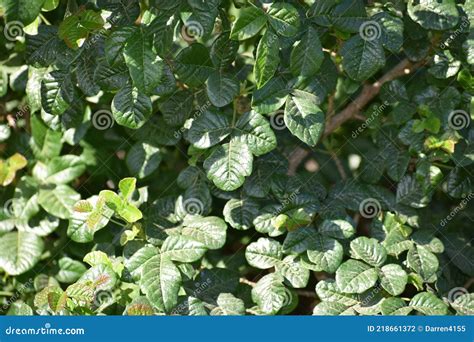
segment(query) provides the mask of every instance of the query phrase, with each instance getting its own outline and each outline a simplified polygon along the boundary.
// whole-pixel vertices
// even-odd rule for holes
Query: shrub
[[[303,314],[330,315],[474,314],[474,294],[470,293],[474,271],[472,183],[474,134],[470,113],[473,92],[474,37],[469,27],[474,15],[473,2],[448,0],[395,1],[329,0],[314,1],[172,0],[71,0],[2,0],[4,27],[1,56],[0,197],[4,203],[0,215],[0,259],[3,311],[9,314],[243,315]]]

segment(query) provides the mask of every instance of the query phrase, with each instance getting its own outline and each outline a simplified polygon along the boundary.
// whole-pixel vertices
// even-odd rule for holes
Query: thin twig
[[[289,161],[289,165],[287,174],[290,176],[294,176],[296,173],[297,169],[303,160],[309,155],[310,151],[299,146],[295,148],[295,149],[291,154],[288,159]]]
[[[339,113],[331,117],[326,124],[324,136],[327,136],[338,128],[344,123],[356,115],[372,100],[379,94],[382,85],[397,78],[410,74],[419,67],[423,65],[426,62],[419,62],[414,64],[407,59],[404,59],[377,81],[371,84],[364,85],[359,95]]]
[[[341,161],[338,157],[337,154],[332,151],[330,151],[330,153],[331,157],[336,165],[336,167],[342,179],[345,180],[347,179],[347,175],[344,169],[343,165]]]
[[[249,280],[245,278],[241,278],[239,279],[240,283],[242,283],[248,285],[252,287],[253,287],[257,284],[256,283]]]

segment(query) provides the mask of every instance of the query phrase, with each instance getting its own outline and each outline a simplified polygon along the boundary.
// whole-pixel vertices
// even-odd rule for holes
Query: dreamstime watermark
[[[290,305],[293,301],[293,295],[291,291],[291,290],[286,287],[284,287],[283,293],[277,297],[278,302],[277,302],[279,307],[281,308],[285,308],[285,307]],[[270,300],[266,300],[262,303],[261,308],[263,312],[272,312],[274,309],[274,302]]]
[[[211,287],[212,281],[209,277],[208,279],[207,279],[203,282],[199,282],[194,284],[196,288],[192,290],[190,296],[197,298],[198,296],[206,291]],[[187,300],[183,302],[174,308],[171,312],[172,315],[179,315],[186,314],[187,311],[189,306],[188,299]]]
[[[382,287],[379,285],[377,285],[377,286],[371,289],[369,294],[367,294],[364,298],[359,304],[361,306],[365,306],[371,303],[371,302],[376,296],[376,295],[382,291]]]
[[[106,23],[110,26],[106,28],[105,26],[98,31],[96,32],[87,39],[84,43],[83,47],[84,49],[88,49],[95,45],[99,39],[104,38],[108,36],[108,31],[116,25],[120,18],[118,16],[116,17],[107,18]],[[124,11],[126,11],[131,7],[129,6],[133,6],[133,1],[130,1]]]
[[[380,24],[378,22],[371,20],[372,21],[367,21],[361,24],[359,28],[359,34],[362,39],[366,41],[372,41],[380,38],[382,31]]]
[[[445,227],[459,212],[465,208],[468,202],[474,198],[474,192],[470,192],[467,196],[463,198],[459,204],[452,210],[450,212],[446,217],[442,219],[440,223],[441,227]]]
[[[20,299],[24,293],[28,291],[30,287],[34,285],[34,279],[30,278],[27,282],[22,284],[11,297],[9,297],[7,301],[3,304],[0,311],[3,312],[7,311],[10,306],[15,302]]]
[[[12,42],[16,41],[18,37],[23,37],[24,35],[24,26],[22,22],[18,21],[11,21],[6,23],[5,27],[3,28],[3,32],[5,37],[8,41]]]
[[[278,208],[278,209],[273,212],[272,215],[275,216],[279,215],[289,204],[293,203],[295,199],[296,199],[300,192],[300,191],[299,187],[298,189],[294,191],[287,197],[282,201],[281,200],[281,204]]]
[[[181,35],[186,42],[191,43],[203,37],[204,33],[204,29],[202,25],[202,24],[197,21],[191,20],[189,20],[184,23],[181,29]]]
[[[469,292],[466,288],[462,287],[455,287],[450,290],[447,297],[449,302],[452,303],[456,301],[460,302],[457,304],[461,304],[468,303],[471,299],[467,296],[463,297],[465,295],[469,294]],[[462,297],[462,299],[460,300],[458,299]]]
[[[5,202],[3,206],[3,210],[6,215],[11,217],[14,216],[14,206],[13,199],[11,198],[6,201]]]
[[[85,328],[53,328],[50,323],[45,323],[44,327],[34,328],[17,328],[10,326],[5,329],[5,334],[8,335],[85,335]]]
[[[359,212],[362,217],[369,219],[376,217],[381,211],[381,206],[380,202],[376,199],[372,198],[366,198],[360,203],[359,208]]]
[[[271,127],[275,130],[282,130],[286,128],[286,125],[284,121],[284,110],[279,110],[275,112],[270,116],[270,121]]]
[[[19,120],[23,118],[30,112],[31,108],[29,105],[23,105],[19,107],[18,108],[17,112],[13,115],[8,115],[7,118],[8,121],[10,126],[14,127]],[[1,109],[6,111],[6,108],[3,106]]]
[[[460,35],[464,33],[466,28],[470,27],[470,22],[466,16],[463,16],[461,22],[459,26],[455,31],[451,33],[447,39],[445,40],[439,45],[441,49],[445,49],[448,48],[451,43]]]
[[[183,207],[186,213],[190,215],[199,215],[203,214],[204,210],[204,205],[202,201],[196,198],[189,198],[183,201]]]
[[[470,116],[466,111],[462,110],[454,110],[449,114],[448,119],[448,123],[449,127],[455,130],[460,130],[469,127],[471,120]]]
[[[380,106],[378,106],[366,120],[352,132],[352,138],[354,139],[364,131],[379,115],[383,113],[388,106],[389,105],[388,101],[384,101]]]
[[[197,108],[194,112],[194,114],[192,118],[194,120],[198,118],[206,112],[211,106],[211,102],[208,100],[207,102]],[[174,132],[174,134],[173,134],[175,138],[179,138],[181,135],[186,129],[184,126]]]
[[[103,109],[104,110],[99,110],[94,113],[91,120],[94,127],[99,130],[106,130],[112,128],[114,124],[114,120],[113,115],[110,111]]]
[[[108,306],[114,302],[114,297],[112,292],[107,290],[99,290],[94,296],[94,298],[93,303],[95,307],[99,307]]]

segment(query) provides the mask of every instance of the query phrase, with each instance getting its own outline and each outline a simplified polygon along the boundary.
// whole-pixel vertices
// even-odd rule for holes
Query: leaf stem
[[[47,25],[51,25],[51,23],[46,19],[42,13],[39,14],[39,15],[42,21]]]

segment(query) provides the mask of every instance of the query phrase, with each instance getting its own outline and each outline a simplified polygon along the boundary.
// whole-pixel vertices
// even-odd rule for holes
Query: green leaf
[[[21,232],[10,232],[0,237],[0,267],[5,270],[6,273],[10,275],[18,275],[24,273],[37,264],[43,252],[44,246],[43,240],[34,233]]]
[[[23,316],[31,316],[35,313],[33,313],[33,309],[27,304],[20,301],[19,301],[12,303],[6,314],[6,315]]]
[[[71,285],[66,289],[65,293],[69,299],[73,301],[75,305],[80,306],[87,306],[94,301],[94,288],[93,284],[89,281],[81,281],[83,282],[78,282]],[[51,305],[52,302],[57,309],[59,304],[61,304],[60,297],[57,293],[51,296],[51,291],[48,295],[48,299]]]
[[[57,187],[51,188],[40,189],[38,195],[38,202],[43,208],[46,211],[50,214],[58,217],[62,219],[68,219],[72,217],[74,204],[80,199],[80,195],[74,190],[70,187],[66,185],[58,185]]]
[[[13,21],[17,20],[21,21],[24,25],[28,25],[36,19],[40,12],[45,0],[3,0],[2,5],[7,21]]]
[[[293,256],[286,256],[281,262],[277,263],[276,267],[276,271],[282,274],[289,282],[294,288],[303,288],[307,286],[309,279],[310,275],[310,271],[302,265],[297,257]]]
[[[389,264],[381,267],[380,280],[381,284],[384,289],[393,296],[397,296],[401,294],[405,289],[408,280],[408,276],[406,272],[402,268],[402,267],[396,264]]]
[[[59,287],[53,291],[51,291],[47,294],[49,307],[50,307],[53,312],[59,312],[65,309],[68,297],[66,292],[62,291]]]
[[[125,45],[132,35],[137,31],[136,27],[118,27],[115,31],[111,33],[105,43],[105,56],[108,63],[112,67],[124,62],[124,58],[123,53]],[[143,34],[140,38],[143,40]],[[146,52],[142,52],[143,55]]]
[[[363,260],[370,265],[379,267],[383,265],[387,257],[387,254],[385,249],[376,239],[372,238],[363,237],[359,237],[351,241],[350,245],[351,251],[351,257],[355,259]]]
[[[202,149],[208,148],[215,145],[223,140],[231,133],[230,120],[225,114],[212,112],[207,110],[198,117],[194,119],[187,135],[187,139],[196,147]]]
[[[239,42],[234,41],[229,38],[229,32],[224,32],[216,38],[211,47],[210,57],[213,63],[216,67],[222,68],[226,67],[234,61],[237,55],[237,52],[239,48]]]
[[[347,306],[341,303],[335,302],[329,302],[323,301],[316,305],[313,310],[313,315],[321,316],[342,315],[348,308]]]
[[[403,44],[404,40],[404,27],[403,20],[386,12],[381,12],[373,16],[373,18],[380,26],[380,38],[383,45],[386,49],[393,53],[397,53],[401,48]]]
[[[145,178],[153,173],[159,166],[161,162],[162,158],[160,151],[160,149],[144,142],[136,142],[130,149],[127,154],[126,161],[129,171],[130,169],[131,174],[140,178]]]
[[[344,292],[349,293],[362,293],[374,286],[378,278],[377,270],[362,262],[350,259],[342,264],[336,271],[336,282],[339,289]]]
[[[415,310],[425,315],[446,315],[448,312],[448,306],[440,299],[433,294],[428,292],[422,292],[415,295],[411,300],[409,305]]]
[[[394,297],[389,297],[391,298],[387,298],[381,303],[381,308],[383,315],[397,315],[401,316],[408,315],[412,310],[411,306],[407,306],[405,302],[400,298]]]
[[[107,291],[113,289],[116,285],[118,281],[118,276],[112,267],[112,265],[106,264],[97,264],[91,268],[86,271],[81,277],[78,282],[88,283],[96,291],[100,290]]]
[[[272,27],[277,34],[287,37],[292,37],[297,33],[300,26],[300,21],[298,12],[295,7],[287,3],[276,2],[271,5],[268,10],[267,14],[269,17],[269,22]]]
[[[257,303],[262,313],[269,315],[275,314],[284,307],[291,304],[291,294],[287,288],[283,284],[283,278],[281,275],[274,273],[270,273],[260,279],[252,290],[252,300]]]
[[[357,295],[344,293],[338,288],[335,281],[331,279],[326,279],[328,280],[323,280],[319,281],[316,285],[315,291],[318,296],[322,301],[331,302],[335,302],[343,304],[346,306],[352,306],[358,303]]]
[[[62,144],[61,140],[62,136],[61,132],[52,130],[47,127],[41,119],[36,116],[31,117],[32,141],[32,149],[35,155],[39,159],[49,159],[57,156],[61,153]]]
[[[208,217],[186,216],[183,222],[183,227],[181,231],[183,235],[201,243],[208,249],[218,249],[224,246],[226,239],[227,224],[221,218],[213,216],[212,217]]]
[[[337,219],[335,220],[324,220],[319,228],[319,232],[324,235],[338,239],[346,239],[350,238],[355,234],[356,230],[353,224],[346,220]]]
[[[131,177],[127,177],[120,180],[118,187],[119,187],[120,193],[121,196],[128,201],[130,200],[136,188],[136,182],[137,182],[136,178]]]
[[[67,45],[72,48],[77,48],[81,45],[83,40],[89,36],[89,34],[103,27],[104,21],[99,13],[92,10],[82,10],[84,11],[79,11],[65,18],[60,24],[58,34],[60,38],[64,40]]]
[[[161,251],[163,256],[169,257],[171,260],[181,262],[193,262],[198,260],[204,255],[207,250],[206,246],[201,242],[198,241],[193,238],[186,236],[172,235],[167,238],[164,242]]]
[[[407,257],[407,265],[411,268],[416,272],[422,277],[424,281],[429,281],[433,275],[435,275],[438,269],[439,265],[438,258],[425,247],[421,246],[412,246],[408,252]]]
[[[178,294],[181,284],[181,275],[177,267],[169,258],[164,255],[157,255],[147,261],[143,267],[141,280],[140,281],[140,288],[146,296],[149,301],[160,311],[169,312],[177,305],[178,299]]]
[[[208,49],[202,44],[195,43],[188,47],[180,51],[180,52],[176,58],[175,69],[180,80],[192,87],[197,87],[205,83],[213,70],[212,64]]]
[[[56,276],[57,280],[63,283],[72,283],[79,279],[86,270],[86,268],[80,261],[74,260],[68,257],[62,257],[58,263],[59,267],[59,271]]]
[[[323,61],[324,57],[321,44],[316,30],[310,27],[299,42],[293,47],[290,60],[290,66],[292,73],[296,76],[310,77],[315,75],[318,71]]]
[[[240,230],[246,230],[250,229],[253,225],[254,219],[258,216],[259,206],[257,202],[250,198],[243,198],[241,199],[230,199],[225,205],[223,210],[223,214],[226,222],[227,222],[234,228]]]
[[[218,71],[211,74],[207,81],[207,92],[209,99],[214,106],[219,107],[223,107],[231,103],[238,94],[240,89],[238,81],[232,76]]]
[[[110,218],[113,214],[112,210],[105,206],[105,201],[97,196],[92,196],[91,198],[77,202],[74,206],[72,215],[69,221],[69,225],[67,231],[68,236],[74,241],[83,243],[92,241],[95,232],[105,227],[108,223]]]
[[[85,165],[83,161],[80,157],[72,155],[63,155],[63,156],[52,158],[48,163],[45,169],[45,173],[41,175],[43,179],[39,178],[37,179],[47,184],[66,184],[80,177],[85,170]],[[35,168],[38,167],[38,163]],[[35,172],[33,170],[33,175]]]
[[[255,242],[249,244],[246,249],[245,254],[247,260],[250,265],[257,268],[264,269],[270,268],[275,266],[279,263],[282,258],[282,249],[280,244],[276,241],[271,239],[265,238],[260,238]]]
[[[239,142],[232,142],[216,147],[212,153],[204,162],[204,166],[208,178],[220,189],[226,191],[231,191],[237,189],[244,183],[245,177],[249,176],[252,172],[253,158],[250,148],[246,145]]]
[[[307,252],[308,259],[314,264],[314,270],[323,271],[330,273],[334,273],[337,269],[341,263],[343,258],[343,247],[337,240],[330,238],[318,234],[312,236],[310,242],[310,246]]]
[[[233,129],[233,135],[232,140],[241,142],[249,147],[251,151],[256,157],[267,153],[276,148],[277,142],[275,135],[268,121],[261,115],[254,111],[250,111],[241,116]]]
[[[257,112],[261,114],[269,114],[275,112],[285,104],[288,93],[288,90],[284,81],[282,77],[276,76],[268,81],[263,87],[254,91],[252,99],[252,108]]]
[[[152,113],[152,103],[149,97],[141,93],[138,89],[131,86],[124,86],[114,97],[112,103],[112,113],[117,123],[120,125],[134,129],[137,129],[144,125],[145,123],[150,117]]]
[[[72,82],[70,74],[59,70],[55,70],[45,75],[41,84],[41,96],[42,106],[45,111],[56,116],[62,114],[67,110],[74,99],[75,93],[74,86]]]
[[[302,141],[311,146],[315,146],[318,142],[323,133],[325,116],[317,104],[314,97],[306,93],[295,90],[292,95],[293,96],[288,97],[285,108],[284,119],[286,125],[292,134]]]
[[[455,27],[459,20],[459,13],[454,0],[441,0],[437,1],[433,0],[409,0],[407,8],[408,13],[412,20],[416,22],[426,29],[435,30],[445,30]]]
[[[250,38],[254,36],[264,27],[266,23],[268,18],[263,11],[259,8],[254,7],[250,6],[242,10],[239,17],[233,26],[230,37],[235,40],[244,40]]]
[[[147,261],[158,254],[157,248],[152,246],[147,245],[143,247],[138,250],[131,256],[125,260],[124,264],[128,271],[130,271],[134,279],[139,279],[144,265]]]
[[[332,12],[330,16],[331,21],[337,29],[347,32],[355,33],[359,31],[361,25],[366,19],[367,15],[365,6],[363,0],[343,0],[339,2]]]
[[[343,59],[342,64],[344,70],[348,75],[351,78],[356,81],[364,81],[375,74],[377,71],[385,65],[385,55],[381,44],[378,39],[372,40],[365,40],[358,35],[351,38],[345,42],[341,50],[341,55]]]
[[[160,57],[156,55],[152,49],[152,42],[149,36],[145,33],[143,28],[140,27],[127,39],[123,51],[124,58],[134,85],[139,91],[145,94],[151,94],[160,83],[163,72],[163,63]]]
[[[279,51],[279,44],[278,37],[271,30],[267,30],[260,40],[257,48],[255,65],[254,66],[254,74],[256,81],[258,89],[263,87],[274,75],[277,70],[278,66],[280,62]]]
[[[456,310],[458,314],[463,315],[471,315],[471,317],[474,313],[474,294],[472,293],[465,293],[461,295],[456,297],[452,303],[451,301],[451,306]]]
[[[292,231],[287,234],[283,243],[283,253],[288,254],[293,253],[298,254],[302,253],[309,249],[312,245],[312,242],[317,233],[313,227],[303,227],[296,230]]]
[[[217,301],[218,307],[211,311],[211,315],[233,315],[231,316],[240,315],[245,315],[245,305],[243,301],[230,293],[222,293],[218,295]]]

